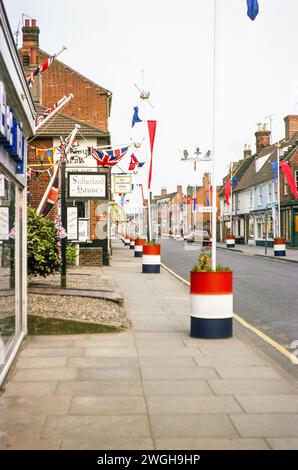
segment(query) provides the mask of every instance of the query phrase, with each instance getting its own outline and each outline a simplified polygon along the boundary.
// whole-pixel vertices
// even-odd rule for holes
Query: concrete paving
[[[298,386],[278,369],[258,350],[236,337],[225,340],[200,340],[189,337],[189,293],[186,287],[164,270],[159,274],[141,274],[141,259],[133,258],[133,252],[115,241],[114,245],[112,266],[103,269],[113,277],[126,299],[125,303],[133,328],[123,333],[83,335],[28,337],[0,395],[0,449],[159,449],[298,449]]]

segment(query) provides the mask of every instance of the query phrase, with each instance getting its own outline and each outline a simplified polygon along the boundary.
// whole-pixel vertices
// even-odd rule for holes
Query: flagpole
[[[47,188],[44,194],[36,211],[36,214],[39,215],[45,203],[49,193],[52,186],[59,167],[58,163],[56,166],[56,170],[55,170]],[[80,127],[77,123],[74,129],[71,134],[68,145],[67,146],[65,150],[66,155],[72,143]],[[56,150],[55,154],[58,153],[56,148]],[[54,156],[53,159],[54,161]]]
[[[276,144],[277,152],[277,194],[278,214],[278,232],[277,236],[279,237],[281,236],[280,217],[281,216],[280,209],[280,149],[281,145],[278,143]]]
[[[65,96],[61,99],[65,99],[65,101],[64,101],[59,105],[42,121],[35,127],[35,134],[46,122],[47,124],[48,120],[61,110],[74,96],[75,95],[71,94],[67,97]]]
[[[212,232],[212,270],[216,271],[216,198],[217,193],[216,182],[215,168],[216,148],[215,146],[216,142],[216,78],[216,58],[217,60],[216,51],[217,27],[217,0],[214,0],[214,25],[213,52],[213,93],[212,116],[212,168]]]
[[[230,212],[230,235],[234,234],[233,233],[233,222],[232,218],[233,206],[233,189],[232,178],[233,162],[231,162],[230,167],[230,191],[231,191],[230,195],[231,199]]]

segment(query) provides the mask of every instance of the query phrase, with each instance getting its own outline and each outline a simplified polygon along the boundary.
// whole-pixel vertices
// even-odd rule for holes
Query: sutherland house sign
[[[68,173],[68,199],[107,199],[107,174],[99,173]]]

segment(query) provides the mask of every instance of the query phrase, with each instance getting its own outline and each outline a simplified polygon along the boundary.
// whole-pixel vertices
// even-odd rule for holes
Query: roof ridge
[[[61,64],[69,69],[73,72],[79,75],[97,87],[101,89],[106,92],[108,93],[106,94],[112,95],[112,92],[104,87],[96,83],[95,82],[84,75],[71,67],[60,60],[56,59],[55,60],[56,62]],[[51,57],[51,54],[48,53],[40,48],[38,48],[39,51]]]

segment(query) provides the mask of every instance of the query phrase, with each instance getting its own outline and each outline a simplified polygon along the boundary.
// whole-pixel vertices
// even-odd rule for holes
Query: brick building
[[[38,116],[47,107],[58,101],[65,95],[73,94],[74,98],[66,104],[62,111],[54,116],[42,126],[30,143],[28,164],[31,169],[31,177],[29,181],[29,204],[36,208],[49,182],[49,175],[45,170],[50,163],[47,152],[34,149],[50,149],[59,146],[59,136],[67,137],[71,132],[76,124],[81,125],[77,137],[77,151],[75,155],[71,155],[72,161],[68,166],[71,171],[100,171],[108,174],[108,187],[110,187],[110,170],[98,168],[96,162],[90,155],[86,156],[82,151],[88,147],[93,147],[110,145],[109,125],[108,121],[111,109],[112,93],[108,90],[90,80],[56,58],[44,74],[36,76],[32,89],[32,95],[37,108]],[[107,216],[107,201],[68,201],[67,205],[74,205],[78,207],[78,218],[87,221],[88,231],[88,236],[84,242],[81,238],[80,246],[101,246],[103,250],[103,262],[108,265]],[[34,19],[25,21],[25,25],[22,29],[23,35],[23,42],[19,52],[26,75],[51,56],[39,48],[39,29]]]

